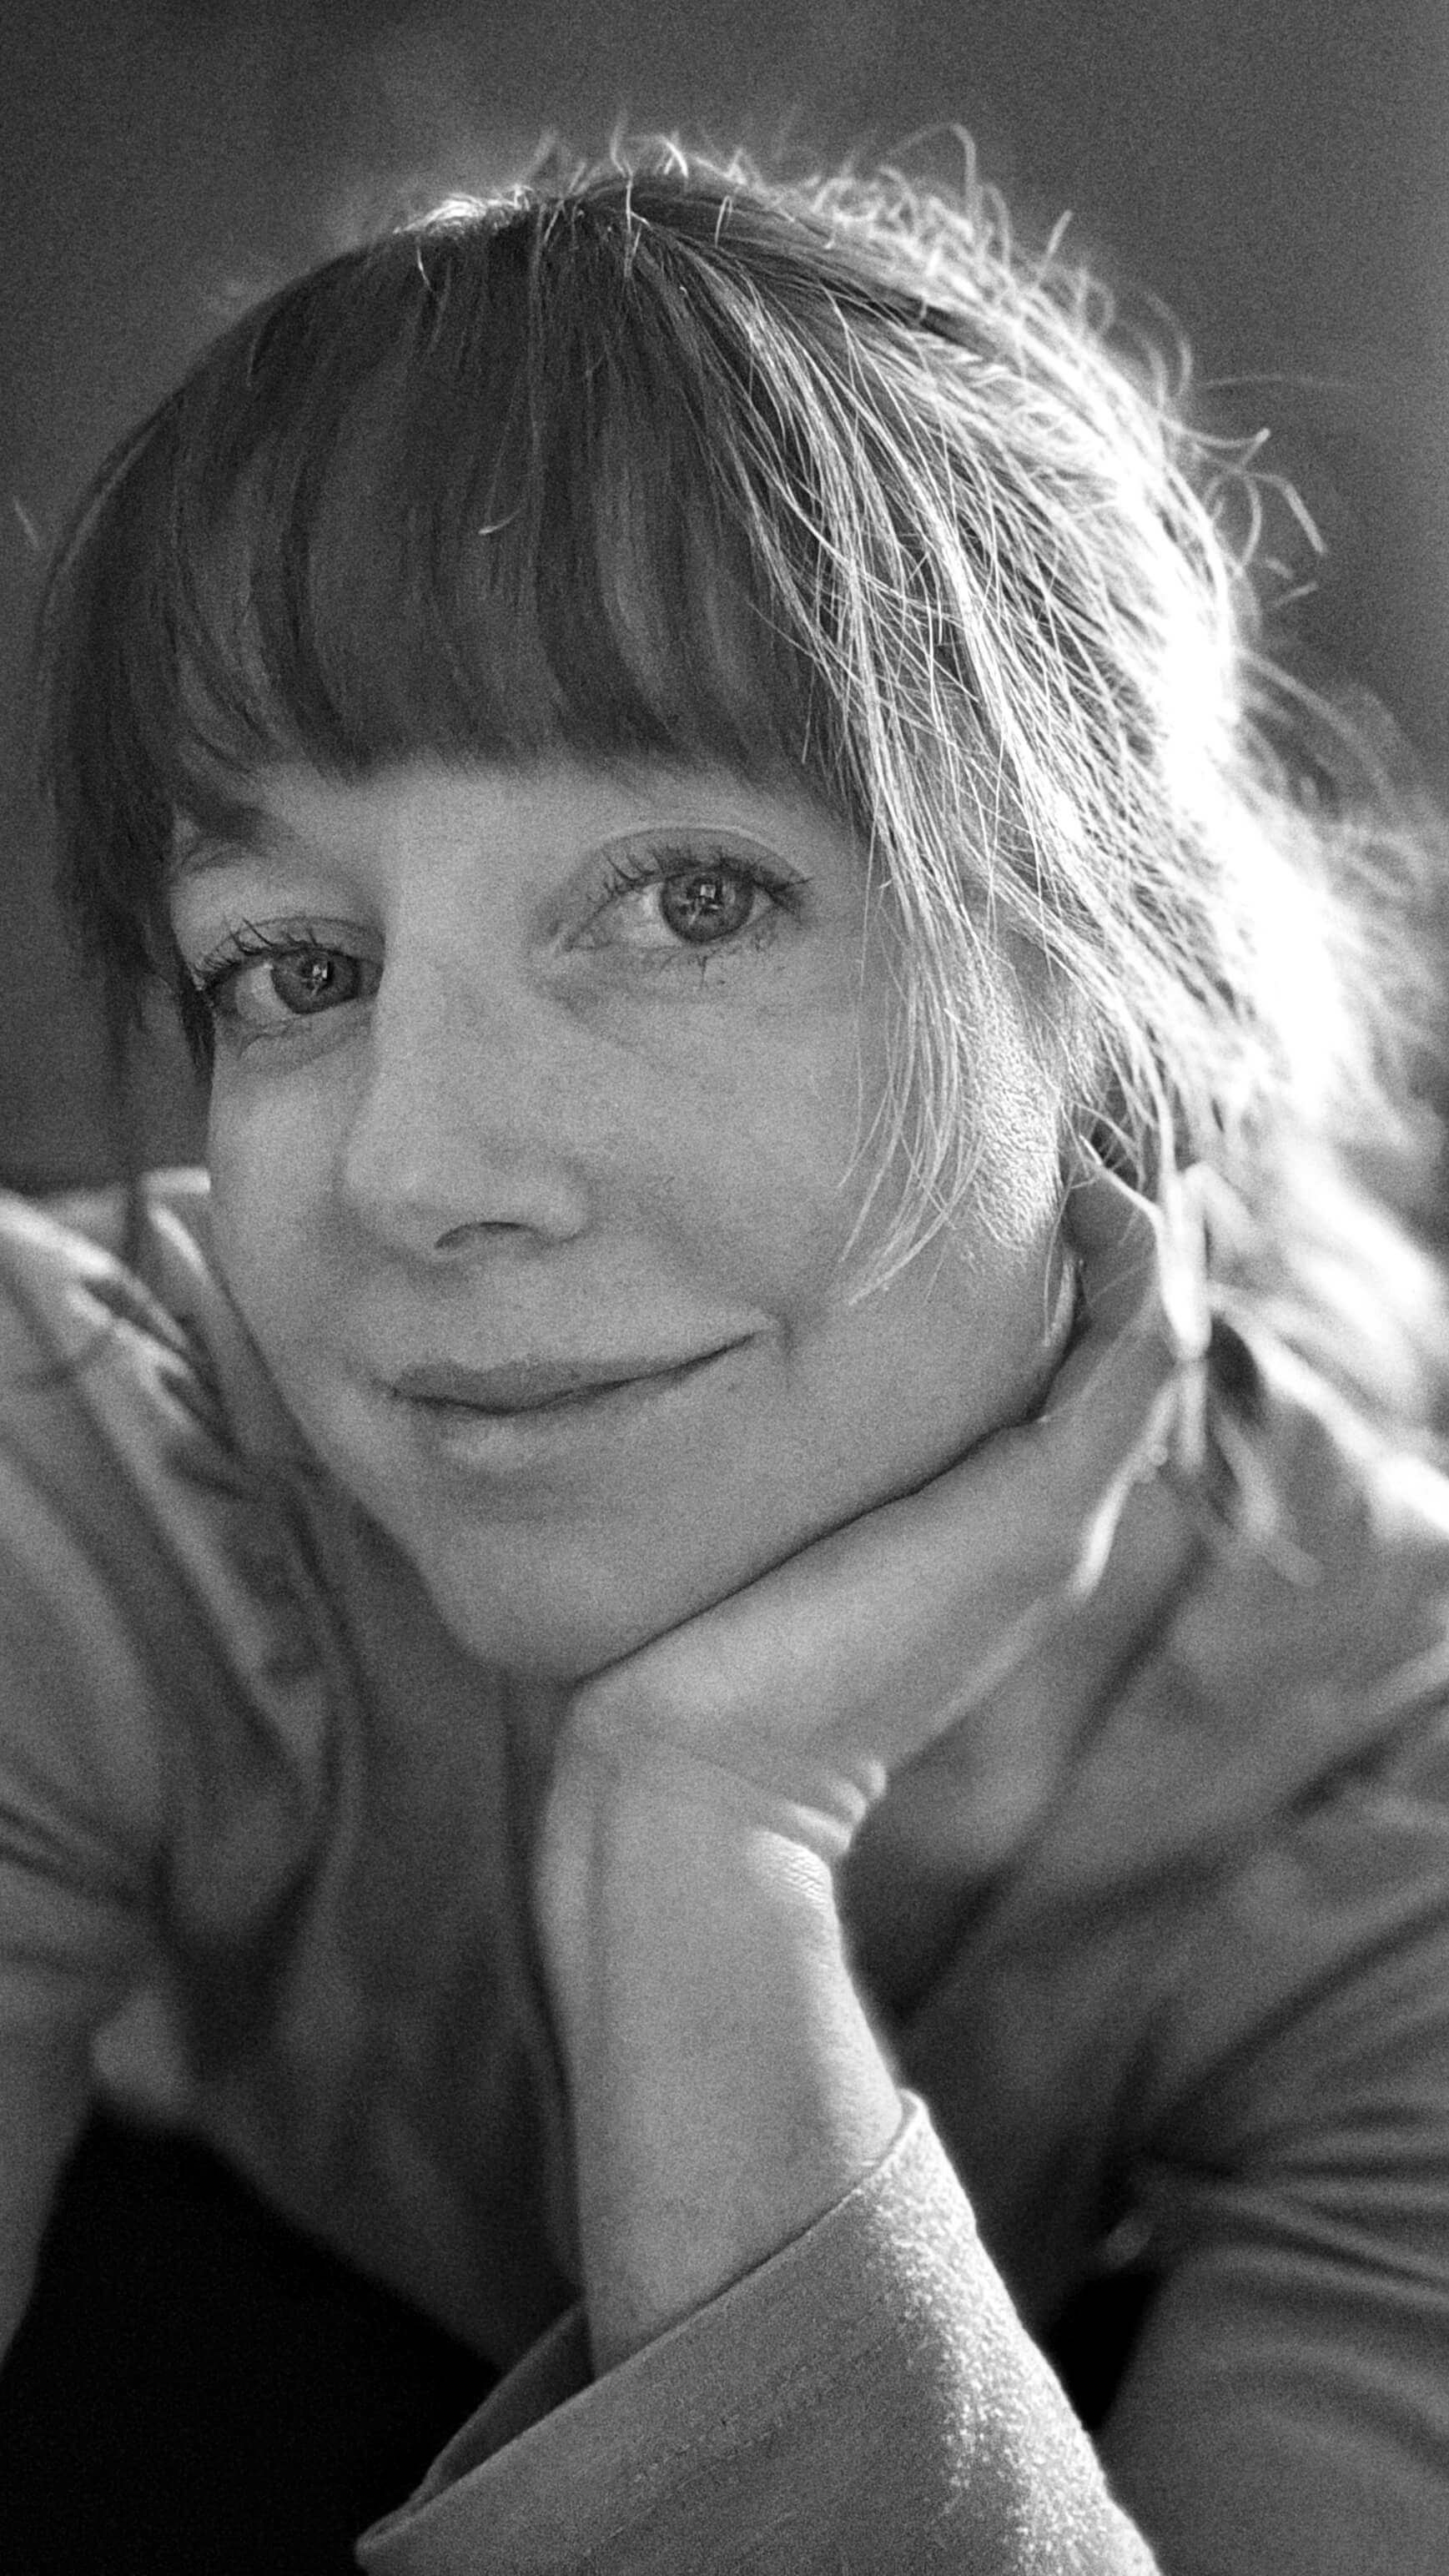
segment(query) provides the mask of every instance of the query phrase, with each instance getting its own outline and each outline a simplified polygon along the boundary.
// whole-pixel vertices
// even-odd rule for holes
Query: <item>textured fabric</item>
[[[377,2572],[932,2567],[1126,2571],[1149,2563],[1100,2474],[1173,2576],[1429,2576],[1449,2530],[1449,1510],[1440,1481],[1367,1445],[1322,1389],[1280,1355],[1259,1353],[1283,1521],[1265,1547],[1219,1549],[1139,1516],[1098,1599],[1027,1680],[1069,1708],[1078,1752],[1067,1784],[1001,1875],[974,1885],[938,1795],[931,1874],[949,1933],[922,1986],[895,1977],[863,1903],[857,1957],[912,2111],[891,2158],[797,2244],[596,2386],[582,2368],[563,2106],[522,1899],[526,1822],[508,1693],[449,1637],[393,1544],[322,1473],[276,1395],[210,1263],[204,1175],[156,1176],[139,1276],[119,1269],[114,1196],[0,1207],[0,2337],[22,2313],[47,2204],[96,2082],[198,2132],[315,2241],[416,2304],[506,2377],[423,2484],[363,2545]],[[1035,2350],[1086,2282],[1126,2263],[1161,2283],[1094,2455]],[[33,1383],[39,1365],[82,1350],[111,1323],[92,1365],[60,1386]]]
[[[363,2564],[377,2576],[436,2576],[481,2562],[504,2576],[533,2576],[602,2559],[634,2576],[676,2576],[681,2569],[864,2568],[942,2569],[1088,2570],[1145,2576],[1153,2560],[1106,2495],[1086,2440],[979,2246],[962,2193],[919,2104],[912,2102],[892,2154],[835,2212],[716,2301],[704,2336],[687,2322],[591,2386],[577,2309],[443,2456],[409,2508],[363,2544]]]

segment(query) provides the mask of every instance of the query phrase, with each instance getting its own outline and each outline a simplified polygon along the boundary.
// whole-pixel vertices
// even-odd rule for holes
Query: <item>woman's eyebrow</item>
[[[262,806],[248,801],[227,799],[210,804],[204,820],[188,816],[180,819],[162,875],[169,894],[206,876],[235,866],[242,855],[273,857],[295,846],[295,836]]]

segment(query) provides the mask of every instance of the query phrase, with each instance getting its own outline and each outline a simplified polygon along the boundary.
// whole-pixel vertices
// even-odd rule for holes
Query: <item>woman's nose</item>
[[[545,1244],[568,1240],[586,1230],[592,1213],[587,1134],[593,1084],[557,1025],[557,1014],[486,1002],[475,990],[430,986],[425,1007],[384,978],[374,1009],[366,1059],[341,1146],[338,1186],[353,1220],[392,1250],[426,1255],[475,1244],[480,1230]]]

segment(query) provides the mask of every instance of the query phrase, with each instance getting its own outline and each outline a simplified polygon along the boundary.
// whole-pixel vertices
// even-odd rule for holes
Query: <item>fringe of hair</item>
[[[321,281],[354,276],[362,315],[371,258],[408,255],[446,330],[444,264],[522,235],[529,260],[518,453],[537,462],[561,433],[564,366],[587,360],[590,415],[618,471],[592,535],[629,513],[631,404],[672,384],[723,562],[741,561],[762,627],[808,684],[789,698],[799,764],[863,832],[878,893],[900,929],[900,1028],[887,1097],[860,1149],[870,1181],[852,1251],[890,1168],[910,1177],[855,1294],[876,1290],[969,1207],[990,1228],[1014,1224],[973,1099],[973,1064],[1016,1051],[1064,1100],[1063,1153],[1087,1138],[1148,1196],[1189,1163],[1207,1162],[1223,1183],[1212,1255],[1216,1295],[1258,1313],[1373,1414],[1426,1441],[1443,1388],[1449,1329],[1440,1268],[1415,1237],[1436,1177],[1439,971],[1430,924],[1445,832],[1380,711],[1306,688],[1268,645],[1260,559],[1266,501],[1294,499],[1258,467],[1259,442],[1224,443],[1191,425],[1189,356],[1126,323],[1103,285],[1051,240],[1028,250],[970,160],[956,194],[888,170],[773,183],[743,156],[713,164],[659,140],[589,168],[548,149],[518,188],[493,201],[452,200],[279,295],[243,328],[254,369],[268,334],[302,334]],[[100,793],[66,799],[86,585],[148,454],[145,429],[103,475],[61,555],[45,617],[52,692],[49,779],[69,832],[60,881],[82,943],[103,969],[117,1066],[139,973],[169,974],[194,1048],[203,1042],[156,912],[159,855],[141,849],[166,781],[134,756],[131,857],[105,850]],[[264,642],[238,735],[307,741]],[[537,491],[528,533],[504,544],[547,546]]]

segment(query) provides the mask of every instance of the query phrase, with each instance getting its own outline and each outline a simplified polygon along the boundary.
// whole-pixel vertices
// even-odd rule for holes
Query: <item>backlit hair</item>
[[[161,869],[178,812],[206,824],[259,763],[296,753],[347,779],[413,755],[522,761],[551,751],[720,763],[754,780],[803,779],[858,832],[898,943],[901,1012],[894,1075],[869,1153],[911,1173],[867,1289],[970,1203],[990,1227],[1013,1224],[974,1105],[973,1067],[1025,1039],[1025,1070],[1083,1134],[1150,1195],[1193,1161],[1219,1173],[1218,1288],[1250,1306],[1358,1396],[1410,1428],[1431,1402],[1445,1344],[1437,1275],[1391,1207],[1420,1191],[1434,1143],[1410,1090],[1434,1001],[1414,909],[1432,841],[1381,775],[1369,738],[1273,669],[1251,583],[1256,499],[1250,461],[1188,425],[1183,365],[1121,329],[1108,294],[1054,242],[1026,250],[973,174],[952,194],[890,174],[781,184],[659,144],[584,172],[547,165],[496,199],[456,201],[328,261],[239,320],[102,469],[58,556],[42,619],[46,777],[60,826],[61,888],[85,956],[99,965],[116,1061],[157,979],[173,992],[196,1064],[209,1071],[211,1033],[168,928]]]

